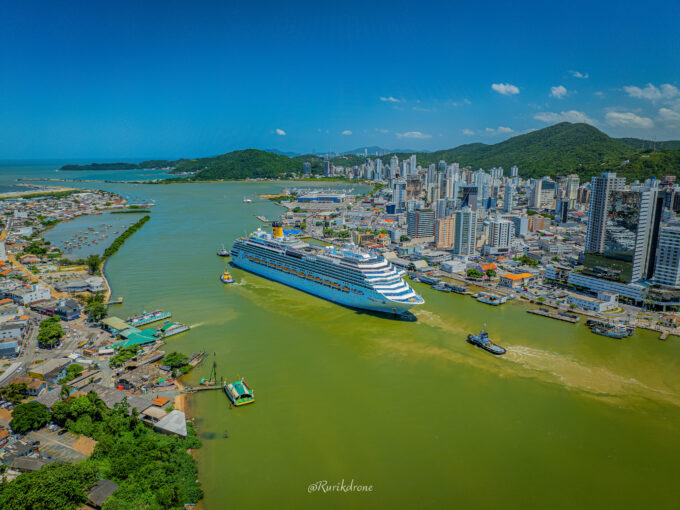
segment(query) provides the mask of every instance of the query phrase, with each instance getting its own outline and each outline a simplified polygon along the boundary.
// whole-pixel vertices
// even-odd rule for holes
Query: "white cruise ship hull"
[[[358,288],[351,285],[343,285],[338,288],[324,284],[325,279],[322,274],[317,275],[323,281],[319,282],[314,280],[284,272],[278,269],[269,267],[260,263],[252,262],[244,252],[232,250],[232,264],[256,274],[301,290],[318,297],[350,307],[384,313],[402,315],[414,306],[424,303],[422,299],[418,297],[409,302],[391,300],[378,292],[364,288]],[[343,287],[348,288],[348,291],[343,291]]]

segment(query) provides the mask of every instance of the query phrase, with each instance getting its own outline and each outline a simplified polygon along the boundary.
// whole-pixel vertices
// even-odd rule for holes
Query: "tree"
[[[163,362],[164,364],[173,368],[177,368],[182,366],[186,364],[188,357],[182,353],[175,351],[174,351],[164,356]]]
[[[45,405],[37,402],[30,402],[25,404],[20,404],[15,407],[13,411],[10,426],[14,432],[23,433],[41,428],[50,421],[51,416],[50,412]]]
[[[496,276],[496,271],[492,269],[488,269],[487,271],[486,269],[486,275],[490,278],[492,278]]]
[[[101,264],[101,260],[99,256],[95,254],[90,254],[86,260],[86,263],[88,267],[88,271],[90,274],[94,274],[98,273]]]
[[[85,311],[87,314],[90,321],[97,322],[106,317],[108,313],[108,309],[104,301],[104,296],[102,292],[98,292],[93,295],[86,298],[86,302]]]
[[[73,465],[68,463],[54,462],[37,471],[22,474],[11,483],[4,486],[0,494],[0,508],[18,510],[47,509],[62,509],[75,508],[87,502],[85,491],[90,489],[96,482],[98,478],[96,466],[86,462]]]
[[[61,379],[60,378],[59,383],[64,384],[69,382],[74,379],[84,371],[84,367],[75,363],[68,366],[66,375]]]
[[[40,324],[38,336],[38,341],[41,348],[51,348],[59,344],[60,341],[64,334],[64,332],[60,324],[59,325],[60,319],[57,315],[50,318],[43,320]]]
[[[405,242],[409,240],[408,236],[406,235],[401,235],[400,238],[400,242]]]
[[[12,383],[7,386],[0,389],[0,394],[4,400],[12,402],[15,405],[22,401],[26,393],[28,388],[26,383]]]
[[[468,269],[467,272],[467,276],[471,278],[479,278],[483,276],[483,273],[475,269]]]

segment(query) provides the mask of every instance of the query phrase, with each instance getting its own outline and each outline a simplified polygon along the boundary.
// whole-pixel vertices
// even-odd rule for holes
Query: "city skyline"
[[[343,4],[343,8],[302,3],[286,6],[270,3],[234,7],[205,4],[201,8],[181,3],[118,4],[115,10],[83,2],[57,6],[46,2],[0,6],[0,26],[3,36],[0,112],[0,158],[49,158],[186,157],[216,154],[249,147],[297,152],[344,151],[367,145],[430,151],[477,141],[492,143],[561,121],[587,122],[612,135],[661,140],[680,137],[680,65],[670,65],[680,53],[680,45],[672,30],[680,18],[680,6],[666,1],[656,10],[642,10],[631,2],[595,5],[577,2],[568,9],[496,4],[482,6],[400,3]],[[646,31],[625,28],[645,25]]]

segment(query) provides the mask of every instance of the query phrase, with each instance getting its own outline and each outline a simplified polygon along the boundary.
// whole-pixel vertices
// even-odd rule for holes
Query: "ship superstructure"
[[[414,306],[425,302],[403,279],[405,272],[398,269],[380,255],[366,252],[353,245],[320,247],[310,245],[296,238],[285,236],[280,222],[273,222],[273,234],[259,229],[248,236],[236,239],[231,251],[233,264],[247,270],[323,298],[351,307],[395,314],[402,314]]]

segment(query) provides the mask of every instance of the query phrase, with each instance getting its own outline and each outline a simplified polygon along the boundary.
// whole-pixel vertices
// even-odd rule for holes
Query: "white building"
[[[654,274],[654,282],[661,285],[676,287],[680,287],[680,225],[673,225],[671,226],[665,226],[660,229],[657,249],[656,262]]]
[[[455,221],[454,253],[458,255],[469,256],[474,255],[477,236],[477,213],[466,207],[461,210],[456,212]]]
[[[596,298],[581,295],[569,294],[567,298],[567,303],[571,305],[572,304],[583,309],[598,312],[602,312],[615,309],[618,307],[618,298],[617,294],[609,292],[599,292]]]

